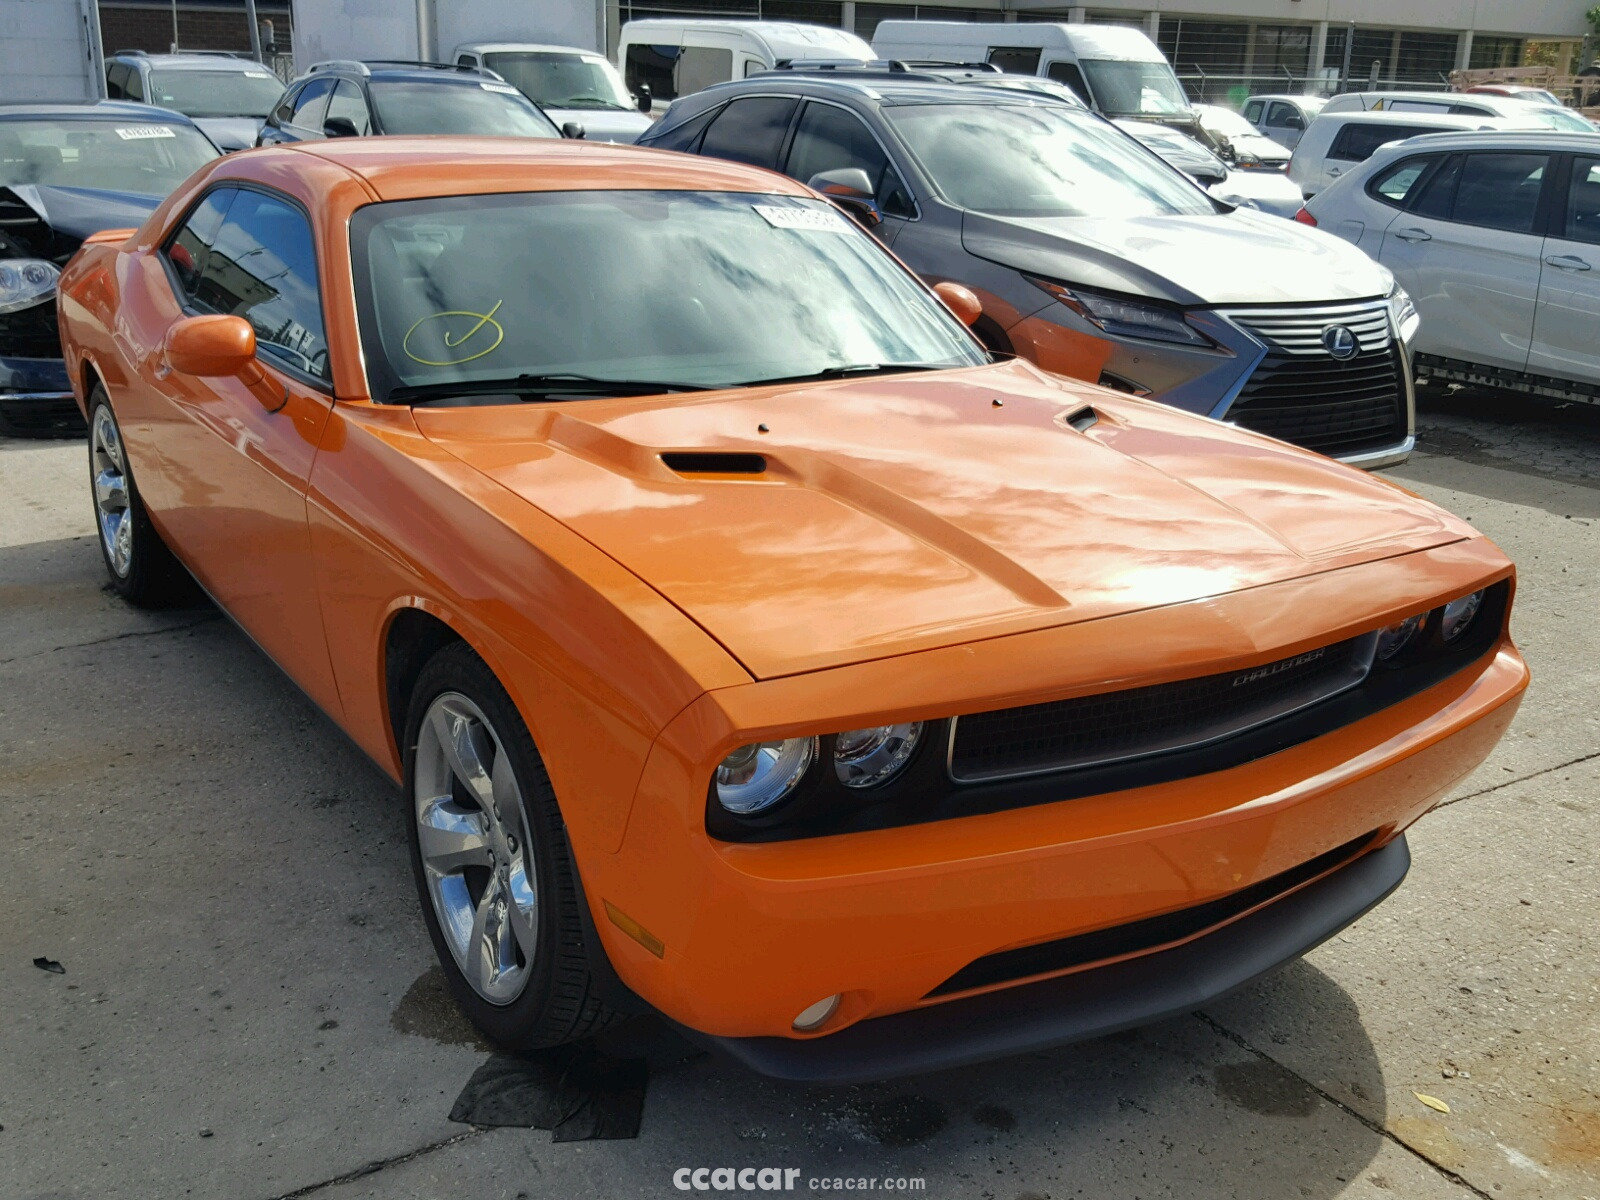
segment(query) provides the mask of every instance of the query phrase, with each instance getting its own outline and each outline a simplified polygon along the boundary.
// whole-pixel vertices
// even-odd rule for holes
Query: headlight
[[[1420,324],[1420,319],[1411,296],[1396,282],[1388,298],[1389,308],[1395,327],[1402,341],[1409,342],[1413,339]]]
[[[1030,281],[1055,299],[1105,332],[1115,335],[1196,345],[1210,345],[1209,340],[1189,325],[1180,311],[1101,295],[1030,277]]]
[[[739,748],[727,756],[715,771],[715,783],[718,800],[725,809],[738,815],[754,815],[770,809],[792,793],[817,757],[819,741],[815,736],[751,744]]]
[[[38,259],[0,260],[0,313],[8,313],[31,307],[50,299],[55,293],[60,272],[54,263]]]
[[[916,748],[923,730],[921,721],[860,729],[838,734],[835,741],[834,766],[838,779],[844,786],[855,789],[865,789],[888,781],[903,770]]]
[[[1444,608],[1441,623],[1441,632],[1444,642],[1449,643],[1456,641],[1470,626],[1481,609],[1485,594],[1483,589],[1448,603]]]
[[[1391,661],[1413,642],[1420,631],[1427,616],[1427,613],[1415,615],[1381,629],[1378,634],[1377,653],[1379,660],[1386,662]]]

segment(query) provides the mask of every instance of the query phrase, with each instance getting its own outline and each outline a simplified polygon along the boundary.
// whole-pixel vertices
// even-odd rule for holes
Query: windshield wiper
[[[750,387],[865,377],[875,375],[951,369],[951,364],[902,363],[863,363],[837,366],[799,375],[747,380],[738,385]]]
[[[644,396],[676,392],[714,390],[705,385],[682,382],[599,378],[577,373],[556,373],[552,374],[523,374],[513,377],[393,387],[388,394],[389,402],[427,403],[432,400],[469,396],[503,394],[516,395],[524,399],[537,399],[555,395],[604,396]]]

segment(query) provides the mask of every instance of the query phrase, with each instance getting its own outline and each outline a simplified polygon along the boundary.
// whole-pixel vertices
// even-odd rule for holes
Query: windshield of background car
[[[720,388],[862,365],[970,366],[988,359],[960,323],[868,235],[826,202],[780,195],[678,191],[589,191],[463,196],[376,204],[359,210],[352,222],[352,251],[363,342],[374,399],[384,401],[392,388],[570,373],[613,381],[650,380]]]
[[[1055,104],[1029,106],[955,104],[888,107],[884,112],[948,201],[959,207],[998,216],[1124,217],[1216,213],[1216,207],[1183,176],[1143,151],[1120,131],[1090,114]]]
[[[216,147],[202,134],[190,126],[131,118],[110,120],[17,120],[0,122],[0,185],[26,184],[105,190],[164,197],[203,165],[219,156]]]
[[[247,117],[265,120],[284,93],[284,85],[273,75],[263,72],[182,70],[178,71],[151,71],[149,102],[199,118]]]
[[[550,108],[580,108],[633,110],[635,105],[614,68],[604,59],[571,53],[519,52],[487,53],[486,65],[538,104]]]
[[[385,134],[550,137],[562,136],[556,126],[511,85],[470,78],[459,80],[373,80],[369,86],[376,112]]]
[[[1515,118],[1517,125],[1525,127],[1542,126],[1553,130],[1586,133],[1596,133],[1596,126],[1580,115],[1562,108],[1555,108],[1540,104],[1530,104],[1525,111],[1517,111]]]
[[[1189,114],[1190,106],[1182,88],[1168,64],[1163,62],[1081,59],[1080,64],[1087,77],[1087,82],[1101,111],[1110,116],[1137,115],[1172,115]]]

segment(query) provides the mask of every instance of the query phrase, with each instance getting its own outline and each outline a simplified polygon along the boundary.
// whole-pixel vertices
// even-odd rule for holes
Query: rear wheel
[[[103,386],[97,384],[90,397],[88,448],[91,488],[99,544],[114,590],[124,599],[140,607],[160,607],[192,598],[195,589],[189,576],[150,523],[138,493],[119,426]]]
[[[441,649],[423,669],[412,698],[407,722],[405,780],[414,873],[428,929],[452,992],[465,1013],[492,1042],[507,1050],[526,1051],[571,1041],[600,1031],[616,1019],[597,999],[585,950],[575,876],[564,825],[548,777],[527,729],[492,671],[462,642]]]

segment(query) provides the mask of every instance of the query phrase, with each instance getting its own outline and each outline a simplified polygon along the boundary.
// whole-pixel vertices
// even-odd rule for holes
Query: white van
[[[642,97],[648,93],[661,107],[677,97],[792,62],[868,62],[875,56],[866,41],[843,29],[790,22],[647,19],[627,22],[621,29],[616,59],[630,91]]]
[[[1107,117],[1153,120],[1186,125],[1197,123],[1183,88],[1158,47],[1140,29],[1116,25],[1053,23],[977,23],[887,19],[878,24],[871,47],[880,59],[991,63],[1006,72],[1044,76],[1069,85],[1091,107]]]

